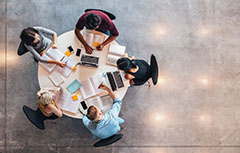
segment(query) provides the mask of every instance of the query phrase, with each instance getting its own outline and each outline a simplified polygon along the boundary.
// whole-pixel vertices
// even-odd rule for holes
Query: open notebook
[[[64,57],[61,62],[65,63],[67,65],[63,67],[58,66],[56,67],[56,71],[60,74],[66,78],[68,78],[71,73],[72,72],[74,67],[76,66],[78,62],[69,58],[70,57],[64,56]]]
[[[52,72],[51,74],[49,74],[48,78],[49,76],[49,78],[55,86],[59,86],[60,84],[64,82],[64,81],[59,74],[60,73],[58,73],[56,71]]]
[[[84,36],[85,41],[89,44],[88,45],[95,49],[96,47],[97,46],[102,43],[104,42],[104,36],[102,35],[95,34],[85,31]]]
[[[113,101],[109,95],[104,95],[106,96],[103,96],[99,97],[101,96],[91,98],[87,100],[86,101],[86,102],[89,108],[91,105],[97,106],[102,112],[106,112],[112,107]]]
[[[99,58],[101,55],[101,51],[97,51],[96,48],[96,46],[104,42],[105,38],[104,35],[100,35],[91,33],[88,29],[88,31],[85,31],[84,34],[84,39],[87,43],[90,46],[95,50],[91,53],[93,54],[87,54],[85,50],[86,49],[82,49],[82,50],[81,54],[84,55],[88,55],[92,56],[97,57]]]
[[[41,56],[44,58],[48,60],[53,60],[60,61],[66,64],[66,66],[62,67],[61,67],[58,65],[50,63],[45,63],[39,62],[40,66],[44,68],[47,72],[51,72],[55,70],[62,76],[66,78],[70,75],[73,69],[77,64],[79,62],[75,62],[77,61],[71,59],[64,54],[60,51],[58,49],[54,49],[50,48]]]
[[[57,49],[52,49],[51,47],[41,56],[45,59],[48,60],[52,60],[61,61],[65,55]],[[55,67],[57,66],[56,64],[48,63],[39,62],[40,66],[44,68],[47,72],[52,72]]]
[[[104,90],[98,88],[101,83],[107,84],[106,83],[106,75],[102,73],[95,75],[91,77],[86,80],[81,82],[82,86],[80,88],[81,93],[83,97],[83,99],[87,99],[88,98],[96,95],[102,93],[100,92],[104,92]]]
[[[78,109],[80,104],[81,96],[77,95],[78,96],[78,100],[73,101],[72,96],[66,89],[63,89],[62,93],[59,96],[56,101],[56,102],[61,108],[61,109],[69,112],[76,113]]]
[[[109,48],[109,50],[107,58],[107,64],[114,65],[114,66],[118,65],[116,63],[119,58],[124,57],[122,56],[126,53],[125,52],[126,47],[124,46],[113,44],[111,44]]]

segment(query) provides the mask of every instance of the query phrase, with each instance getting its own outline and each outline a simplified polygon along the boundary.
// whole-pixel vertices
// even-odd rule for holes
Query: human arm
[[[135,77],[132,75],[128,73],[126,73],[125,76],[126,79],[129,80],[129,84],[132,84],[130,85],[135,84],[134,81]]]
[[[66,65],[66,64],[62,62],[54,60],[48,60],[48,63],[56,64],[60,66],[61,67],[67,66]]]
[[[131,60],[136,59],[136,57],[135,56],[129,57],[128,57],[128,53],[124,53],[123,57],[129,58]]]
[[[135,78],[134,76],[128,73],[127,74],[126,72],[125,77],[127,80],[131,80]]]
[[[104,84],[100,84],[98,88],[99,88],[106,90],[109,94],[110,96],[113,100],[117,97],[115,95],[110,88],[109,88],[105,85]]]
[[[62,110],[61,109],[57,104],[53,105],[54,104],[49,104],[48,107],[49,110],[53,113],[60,118],[61,116],[62,118],[63,113],[62,115]]]
[[[134,85],[135,84],[134,79],[130,79],[132,80],[129,80],[129,84],[132,85]]]
[[[57,48],[57,33],[52,30],[38,26],[35,26],[34,29],[35,29],[42,33],[42,34],[51,35],[53,38],[53,43],[52,48]]]
[[[43,34],[44,34],[52,36],[55,34],[57,35],[58,34],[54,31],[43,27],[37,26],[32,27]]]
[[[96,47],[97,50],[102,50],[106,45],[110,43],[114,40],[119,36],[119,33],[114,23],[109,19],[110,20],[105,21],[107,22],[109,26],[108,28],[110,32],[110,37],[109,37],[101,44],[100,44],[97,46]]]
[[[56,49],[57,47],[57,34],[53,34],[53,43],[52,48]]]
[[[96,46],[97,51],[98,50],[101,50],[108,44],[117,38],[117,36],[114,36],[112,35],[106,39],[103,43]]]
[[[118,117],[119,114],[121,110],[122,101],[118,98],[116,98],[113,100],[113,104],[111,108],[107,113],[108,113],[114,116],[114,117]]]
[[[86,15],[82,15],[79,19],[75,27],[75,34],[80,42],[83,44],[85,49],[88,54],[91,54],[93,50],[89,44],[87,44],[87,43],[84,39],[82,34],[80,32],[84,27],[84,16]]]
[[[40,55],[32,46],[29,46],[25,45],[26,47],[37,60],[44,63],[51,63],[56,64],[62,67],[66,65],[66,64],[59,61],[53,60],[48,60],[41,56]]]
[[[40,55],[32,46],[25,45],[25,46],[37,60],[44,63],[48,63],[48,60],[44,58],[41,56]]]
[[[102,84],[98,87],[101,88],[107,91],[112,99],[113,99],[113,104],[111,108],[108,112],[109,113],[116,117],[119,115],[121,108],[122,102],[118,97],[117,99],[114,93],[113,93],[111,89],[109,89],[106,85]]]
[[[90,47],[88,43],[87,45],[87,43],[84,39],[82,34],[81,33],[79,29],[75,28],[75,34],[80,42],[83,44],[85,49],[88,54],[91,54],[93,50],[91,46]]]
[[[87,117],[86,115],[83,115],[82,121],[86,128],[87,127],[88,129],[88,126],[90,122],[90,121]]]

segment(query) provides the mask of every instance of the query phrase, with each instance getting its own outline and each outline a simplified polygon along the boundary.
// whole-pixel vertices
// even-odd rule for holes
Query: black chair
[[[156,85],[158,80],[158,66],[156,58],[152,53],[151,57],[150,66],[151,72],[151,76],[153,84]]]
[[[28,50],[25,46],[23,42],[21,41],[18,48],[17,53],[19,56],[20,56],[26,53],[27,51],[28,53]]]
[[[123,134],[116,134],[108,138],[104,139],[102,139],[97,142],[92,146],[96,147],[101,147],[105,146],[110,145],[120,140],[123,136]]]
[[[25,46],[23,42],[21,41],[18,48],[17,53],[20,57],[21,56],[26,53],[28,52],[28,50]],[[34,56],[34,61],[38,63],[38,61]]]
[[[93,10],[100,11],[108,15],[108,16],[111,20],[115,20],[116,18],[114,14],[113,16],[113,14],[103,10],[99,9],[86,9],[85,12],[92,11]]]
[[[43,115],[39,108],[37,110],[33,110],[30,108],[24,105],[23,107],[23,111],[31,123],[41,130],[44,130],[45,128],[44,121],[48,119],[56,119],[59,117],[55,116],[51,117],[47,117]]]

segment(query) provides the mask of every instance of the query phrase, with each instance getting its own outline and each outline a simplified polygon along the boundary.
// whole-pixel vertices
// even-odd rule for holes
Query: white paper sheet
[[[55,86],[59,86],[63,81],[63,80],[59,74],[55,71],[53,72],[48,76],[51,81],[52,81]]]
[[[94,34],[86,32],[85,31],[84,38],[85,42],[86,41],[89,46],[93,47],[93,44]]]
[[[97,106],[101,111],[106,112],[112,107],[112,102],[113,102],[110,96],[108,95],[100,97],[98,96],[99,97],[94,97],[87,100],[86,102],[89,108],[91,105]]]
[[[112,65],[117,66],[117,60],[121,58],[120,56],[110,55],[110,53],[107,57],[107,64],[108,64]]]
[[[56,64],[51,63],[47,63],[39,62],[39,65],[43,68],[48,72],[52,72],[52,71],[56,66]],[[52,59],[45,54],[43,54],[42,57],[46,60],[50,60]]]
[[[58,96],[60,96],[56,102],[61,108],[62,109],[66,111],[73,112],[71,113],[76,113],[78,110],[80,104],[81,96],[77,95],[78,96],[78,100],[74,101],[73,102],[72,95],[65,89],[63,89],[62,93]]]
[[[67,65],[63,67],[57,66],[56,70],[58,73],[66,78],[68,78],[70,75],[74,67],[77,63],[76,61],[72,60],[66,56],[65,56],[61,62],[65,63]]]
[[[53,49],[52,47],[50,48],[46,51],[46,55],[48,56],[53,60],[59,61],[63,59],[62,58],[66,55],[64,54],[60,51],[57,49]]]
[[[82,86],[80,88],[81,93],[84,99],[86,99],[95,95],[95,91],[89,79],[86,80],[81,82]]]
[[[126,47],[124,46],[113,44],[111,44],[109,48],[109,52],[110,54],[114,54],[119,56],[123,56],[125,52]]]

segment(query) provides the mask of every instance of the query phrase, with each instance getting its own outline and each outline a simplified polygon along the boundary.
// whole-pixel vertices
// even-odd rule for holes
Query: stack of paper
[[[87,32],[85,32],[84,37],[84,38],[88,45],[94,48],[96,48],[96,46],[97,46],[102,43],[103,43],[104,39],[104,36],[103,35],[99,35]]]
[[[74,61],[76,60],[71,59],[57,49],[55,49],[49,48],[42,56],[44,59],[49,60],[54,60],[62,62],[66,64],[66,66],[62,67],[61,67],[58,65],[50,63],[45,63],[39,62],[40,66],[44,68],[47,72],[51,72],[56,70],[60,75],[66,78],[68,78],[71,73],[73,69],[77,64],[78,62]]]
[[[77,62],[74,60],[73,60],[66,56],[65,55],[61,62],[65,63],[67,65],[63,67],[57,66],[56,71],[60,74],[66,78],[68,78],[71,73],[72,72],[74,67],[76,66],[78,62]]]
[[[52,60],[61,61],[65,55],[57,49],[54,49],[50,48],[41,56],[46,60]],[[53,71],[53,70],[56,66],[56,64],[48,63],[39,62],[40,66],[44,68],[47,72],[49,72]]]
[[[82,86],[80,88],[81,93],[84,99],[86,99],[90,97],[94,96],[102,92],[104,92],[104,90],[98,88],[101,83],[106,83],[106,76],[101,73],[101,74],[94,75],[94,76],[89,78],[86,80],[81,82]]]
[[[74,113],[77,113],[78,108],[79,108],[81,96],[77,95],[78,96],[78,100],[75,100],[75,102],[72,98],[72,95],[66,90],[64,89],[60,95],[59,96],[58,100],[56,102],[61,108],[63,110]]]

